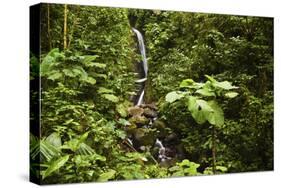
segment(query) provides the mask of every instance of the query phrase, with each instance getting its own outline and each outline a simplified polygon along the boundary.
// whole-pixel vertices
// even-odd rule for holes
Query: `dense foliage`
[[[41,5],[41,56],[31,55],[31,81],[41,78],[41,93],[33,92],[34,99],[41,96],[40,134],[31,134],[30,142],[31,166],[31,176],[39,178],[42,184],[156,178],[192,175],[271,170],[273,169],[273,20],[268,18],[158,11],[66,5],[45,4]],[[144,36],[147,51],[149,71],[145,89],[145,102],[158,105],[158,118],[152,125],[148,125],[149,119],[139,114],[151,113],[148,108],[140,109],[133,106],[139,87],[135,82],[138,76],[136,65],[141,59],[138,51],[136,38],[131,28],[138,28]],[[167,141],[163,144],[172,151],[178,153],[169,163],[164,163],[160,160],[154,143],[157,137]],[[38,122],[34,121],[30,129],[37,130]],[[129,138],[139,141],[132,144]]]

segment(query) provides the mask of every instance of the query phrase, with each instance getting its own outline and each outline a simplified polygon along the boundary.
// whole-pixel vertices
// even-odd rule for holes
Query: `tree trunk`
[[[53,49],[52,48],[52,41],[50,29],[50,4],[48,4],[47,7],[47,29],[49,44],[49,50]]]
[[[67,11],[67,6],[65,3],[64,8],[64,29],[63,42],[63,46],[64,50],[67,49],[67,13],[68,9]]]

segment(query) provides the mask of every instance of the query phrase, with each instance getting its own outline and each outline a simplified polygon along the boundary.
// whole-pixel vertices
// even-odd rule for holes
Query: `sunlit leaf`
[[[97,181],[102,182],[108,181],[110,179],[114,178],[114,177],[116,173],[116,171],[111,169],[110,170],[106,172],[101,174],[97,180]]]
[[[178,91],[174,91],[169,93],[168,93],[165,98],[166,102],[172,103],[177,100],[181,99],[183,96],[183,94],[176,92]]]
[[[226,94],[225,92],[225,96],[229,98],[234,98],[239,94],[236,92],[227,92]]]
[[[108,100],[112,102],[117,103],[119,100],[119,98],[112,94],[104,94],[101,96]]]
[[[42,178],[44,179],[49,176],[54,172],[58,170],[60,168],[68,161],[69,157],[69,155],[65,155],[67,156],[64,156],[60,158],[59,159],[52,162],[46,170],[46,171],[43,172]]]

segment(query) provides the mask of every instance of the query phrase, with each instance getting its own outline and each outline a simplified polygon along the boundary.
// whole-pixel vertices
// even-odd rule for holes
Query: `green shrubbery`
[[[47,35],[42,32],[41,57],[31,57],[31,80],[39,79],[38,70],[40,66],[41,92],[41,127],[40,135],[31,135],[31,175],[42,179],[42,184],[155,178],[246,171],[273,170],[273,60],[272,19],[248,17],[174,12],[134,10],[80,6],[68,6],[67,18],[68,22],[67,45],[65,49],[62,33],[64,24],[64,5],[43,5],[41,31],[47,31],[51,28]],[[128,113],[128,108],[133,106],[132,98],[137,92],[134,64],[140,60],[131,27],[135,27],[143,33],[147,51],[149,71],[145,97],[147,103],[157,103],[159,110],[158,115],[159,125],[146,130],[173,133],[177,136],[183,149],[184,158],[174,162],[172,165],[162,166],[154,159],[151,146],[141,153],[125,142],[128,136],[126,130],[135,128]],[[33,98],[38,97],[38,93],[32,93]],[[31,125],[34,129],[37,125]]]

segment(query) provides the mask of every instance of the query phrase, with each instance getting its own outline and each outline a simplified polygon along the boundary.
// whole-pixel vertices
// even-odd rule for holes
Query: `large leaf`
[[[168,93],[165,98],[166,102],[172,103],[177,100],[181,99],[184,95],[183,94],[176,91],[171,91],[173,92]]]
[[[69,149],[74,152],[76,152],[80,147],[83,142],[87,139],[89,132],[89,131],[85,133],[79,138],[75,138],[68,141],[60,148],[65,149]]]
[[[219,88],[227,90],[239,88],[235,86],[234,85],[233,87],[231,83],[227,81],[222,81],[224,82],[216,82],[212,84],[216,87],[220,87]]]
[[[236,92],[229,92],[225,93],[225,96],[229,98],[233,98],[237,96],[239,94]]]
[[[69,155],[65,155],[67,156],[64,156],[52,162],[47,169],[43,172],[42,177],[44,179],[49,176],[54,172],[58,170],[60,168],[68,161],[69,157]]]
[[[207,117],[209,123],[213,125],[220,126],[222,126],[224,123],[224,116],[223,111],[219,105],[218,105],[216,101],[212,100],[213,101],[208,101],[209,106],[213,109],[211,113],[209,113],[208,118]]]
[[[181,88],[185,88],[198,89],[202,88],[204,85],[203,83],[199,83],[195,82],[191,79],[186,79],[182,81],[180,85]]]
[[[73,72],[75,76],[77,76],[82,80],[83,80],[87,79],[88,75],[88,73],[80,66],[76,66],[72,69],[72,73]]]
[[[59,148],[62,144],[60,135],[57,133],[55,132],[53,133],[46,138],[46,141],[50,143],[52,145]]]
[[[91,61],[93,61],[99,56],[95,55],[90,55],[92,56],[84,56],[83,59],[82,63],[86,66],[89,67],[93,67],[94,65],[95,64]]]
[[[88,77],[85,79],[82,80],[85,81],[85,82],[93,85],[96,84],[96,80],[95,79],[91,77]]]
[[[48,75],[48,79],[53,80],[53,81],[56,80],[60,79],[62,77],[62,73],[55,71],[57,72],[55,72],[49,76]]]
[[[192,116],[198,124],[202,124],[205,123],[209,115],[213,110],[212,109],[206,101],[201,99],[195,98],[197,97],[190,96],[188,99],[187,105],[189,110],[190,111]]]
[[[192,79],[187,79],[183,80],[180,84],[180,86],[181,88],[191,86],[195,83]]]
[[[63,53],[60,53],[58,48],[54,48],[56,49],[52,49],[43,59],[42,63],[40,65],[40,74],[43,76],[47,75],[50,71],[55,62],[60,58],[64,58],[64,57]]]
[[[116,111],[118,112],[121,117],[127,117],[128,113],[127,112],[127,107],[122,103],[117,105],[116,106]]]
[[[110,179],[114,178],[114,177],[116,173],[116,171],[111,169],[109,171],[101,174],[97,180],[97,181],[102,182],[108,181]]]
[[[205,87],[203,87],[203,88],[196,91],[196,93],[197,93],[204,96],[210,97],[211,96],[215,96],[215,93],[209,89]]]
[[[63,69],[62,71],[66,76],[71,77],[75,77],[75,75],[72,70],[68,69]]]
[[[119,98],[112,94],[104,94],[101,96],[108,100],[112,102],[117,103],[119,100]]]

